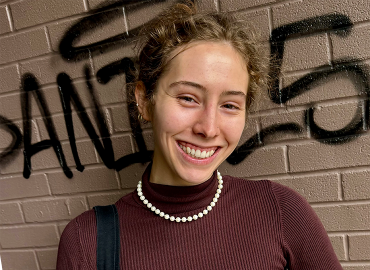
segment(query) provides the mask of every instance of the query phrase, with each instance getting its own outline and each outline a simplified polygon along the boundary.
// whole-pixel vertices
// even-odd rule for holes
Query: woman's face
[[[192,185],[199,184],[207,180],[217,168],[233,151],[237,145],[243,131],[246,119],[246,96],[249,83],[249,76],[243,59],[240,54],[227,43],[207,42],[195,42],[184,49],[173,52],[175,56],[171,61],[167,70],[158,81],[154,102],[154,108],[151,118],[153,129],[155,146],[152,171],[150,181],[170,185]]]

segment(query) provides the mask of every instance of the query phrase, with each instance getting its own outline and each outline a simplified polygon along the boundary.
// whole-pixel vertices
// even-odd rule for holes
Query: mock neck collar
[[[148,200],[151,203],[162,211],[169,214],[176,214],[202,209],[210,204],[216,192],[218,183],[216,171],[208,180],[200,184],[192,186],[173,186],[149,182],[151,169],[151,164],[149,164],[142,177],[142,190],[144,195]],[[142,206],[146,207],[140,200],[135,193],[135,200],[139,201]]]

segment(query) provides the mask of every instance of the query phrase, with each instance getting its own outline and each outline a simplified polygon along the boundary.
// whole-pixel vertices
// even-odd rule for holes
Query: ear
[[[138,81],[135,88],[135,94],[136,102],[138,105],[138,110],[141,115],[142,115],[143,119],[147,121],[151,121],[151,116],[149,112],[149,106],[150,101],[147,99],[146,94],[146,90],[144,85],[142,81]]]

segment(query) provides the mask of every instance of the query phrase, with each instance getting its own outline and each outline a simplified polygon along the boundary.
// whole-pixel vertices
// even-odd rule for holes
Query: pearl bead
[[[219,199],[221,192],[222,187],[223,189],[223,182],[221,174],[217,171],[218,184],[218,188],[215,195],[210,204],[201,212],[196,215],[185,217],[176,217],[166,214],[158,209],[154,206],[147,200],[143,194],[142,189],[142,182],[140,181],[138,182],[137,187],[137,193],[139,197],[148,208],[156,214],[160,216],[170,220],[170,221],[183,222],[190,222],[194,220],[196,220],[203,217],[209,213],[218,201],[218,197]]]

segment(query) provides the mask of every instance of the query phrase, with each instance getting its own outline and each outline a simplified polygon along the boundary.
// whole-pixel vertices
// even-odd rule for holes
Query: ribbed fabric
[[[286,265],[292,270],[333,270],[342,269],[334,252],[326,232],[313,210],[303,198],[291,189],[270,181],[250,181],[223,175],[224,185],[221,196],[212,211],[204,217],[195,221],[183,223],[171,222],[152,213],[140,200],[135,191],[121,198],[116,204],[120,218],[121,246],[121,269],[231,269],[262,269],[283,270]],[[197,214],[209,205],[217,189],[216,173],[208,180],[200,185],[188,187],[176,187],[149,183],[150,166],[143,175],[143,193],[152,204],[166,213],[182,217]],[[65,229],[61,238],[58,255],[57,270],[96,269],[96,225],[94,211],[92,210],[84,213],[70,222]]]

